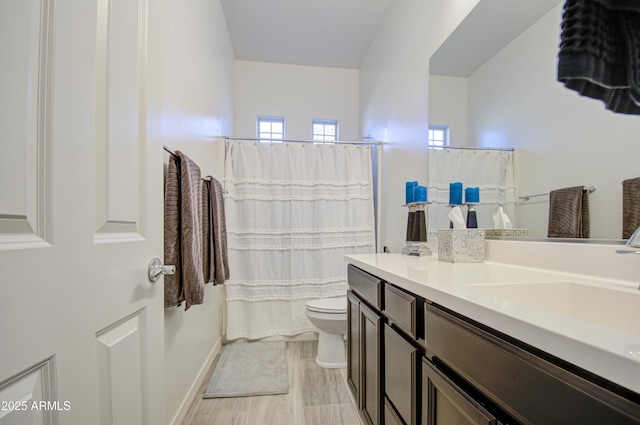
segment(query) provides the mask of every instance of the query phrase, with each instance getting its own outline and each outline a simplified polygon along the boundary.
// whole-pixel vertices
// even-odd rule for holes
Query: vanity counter
[[[640,291],[629,281],[597,278],[571,273],[566,273],[494,262],[474,263],[451,263],[440,261],[436,257],[417,257],[388,253],[352,255],[346,256],[347,262],[382,279],[464,316],[494,329],[628,389],[640,395]],[[542,294],[550,294],[554,296],[534,297],[539,288]],[[614,295],[610,301],[598,294]]]

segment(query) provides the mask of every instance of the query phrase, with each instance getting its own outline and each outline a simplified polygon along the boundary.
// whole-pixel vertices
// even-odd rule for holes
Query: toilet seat
[[[335,297],[333,298],[328,298],[311,300],[306,303],[307,309],[314,312],[329,314],[345,314],[347,310],[347,301],[346,297]]]

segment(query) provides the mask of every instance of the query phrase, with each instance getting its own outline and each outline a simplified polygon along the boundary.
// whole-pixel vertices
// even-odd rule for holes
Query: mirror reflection
[[[585,97],[564,87],[557,79],[557,62],[563,2],[558,0],[528,0],[527,5],[507,0],[480,0],[476,7],[432,57],[430,63],[429,120],[431,124],[448,126],[450,142],[452,146],[515,147],[515,172],[516,200],[512,220],[516,227],[528,229],[530,238],[547,238],[550,203],[549,193],[557,189],[579,186],[596,189],[588,196],[590,229],[589,238],[610,240],[623,238],[623,181],[640,176],[637,159],[640,155],[640,116],[617,114],[607,110],[600,101]]]

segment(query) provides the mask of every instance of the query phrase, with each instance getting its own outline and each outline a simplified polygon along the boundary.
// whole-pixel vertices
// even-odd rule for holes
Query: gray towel
[[[203,272],[204,282],[209,283],[214,282],[214,269],[215,269],[213,257],[213,239],[211,210],[210,189],[211,181],[204,178],[202,185],[202,195],[201,199],[202,205],[202,242]]]
[[[180,171],[177,157],[170,155],[168,161],[167,176],[165,181],[164,202],[164,264],[175,265],[176,269],[176,273],[172,275],[165,275],[164,280],[165,307],[171,307],[178,306],[184,299],[182,288],[181,269],[180,228]]]
[[[229,279],[230,275],[229,271],[227,241],[226,221],[224,201],[224,190],[221,183],[212,177],[210,184],[210,201],[211,223],[213,245],[214,277],[215,284],[220,284]]]
[[[202,247],[202,186],[201,171],[197,164],[182,152],[176,152],[180,159],[180,227],[182,283],[182,288],[186,304],[185,310],[189,309],[191,305],[203,303],[204,295],[204,285]]]
[[[623,226],[622,239],[628,239],[639,226],[640,228],[640,177],[637,178],[627,179],[622,182],[623,190],[622,189],[623,201]]]
[[[587,192],[583,186],[572,187],[555,190],[550,192],[549,216],[548,227],[548,237],[553,238],[588,238],[590,229],[589,222],[588,197]]]
[[[179,306],[182,302],[186,301],[185,310],[194,304],[199,304],[203,303],[204,283],[202,265],[202,240],[201,221],[202,213],[200,168],[189,158],[180,152],[176,152],[177,156],[169,155],[164,198],[164,263],[176,266],[176,273],[172,275],[165,275],[165,307]]]

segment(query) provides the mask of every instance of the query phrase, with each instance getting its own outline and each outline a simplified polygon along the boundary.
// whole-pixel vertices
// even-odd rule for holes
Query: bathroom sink
[[[543,283],[485,284],[466,285],[467,288],[472,288],[482,293],[501,298],[502,304],[512,302],[533,306],[556,313],[635,335],[640,335],[640,290],[629,288],[605,287],[594,286],[569,282],[545,282]]]

